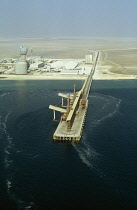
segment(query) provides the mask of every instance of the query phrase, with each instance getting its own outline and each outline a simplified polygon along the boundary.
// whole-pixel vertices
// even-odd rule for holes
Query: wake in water
[[[91,133],[95,127],[100,126],[100,124],[112,117],[116,114],[118,113],[119,108],[121,101],[121,100],[114,97],[108,95],[96,94],[92,94],[89,98],[89,112],[91,113],[91,117],[88,115],[87,114],[86,126],[85,130],[86,128],[87,133]],[[90,139],[88,139],[88,136],[84,133],[80,143],[78,144],[72,143],[73,146],[77,152],[82,162],[87,165],[90,169],[94,170],[100,177],[105,177],[105,175],[97,166],[97,161],[99,161],[102,155],[101,155],[95,151],[91,144]]]
[[[43,90],[37,91],[33,90],[31,91],[24,91],[12,92],[2,93],[0,96],[1,109],[0,116],[0,135],[3,146],[2,148],[4,169],[5,173],[4,178],[5,176],[5,180],[3,180],[3,184],[6,183],[6,192],[10,198],[15,202],[16,207],[17,205],[17,209],[32,209],[35,205],[33,201],[33,199],[31,195],[29,195],[30,199],[30,203],[29,201],[25,201],[22,196],[20,196],[18,192],[23,191],[24,194],[24,192],[23,185],[20,190],[18,186],[22,186],[20,182],[19,184],[15,177],[17,176],[18,165],[17,161],[18,157],[22,156],[26,156],[26,158],[36,159],[39,155],[35,154],[30,155],[24,152],[23,152],[19,149],[17,149],[16,140],[14,146],[14,140],[12,136],[8,130],[8,127],[12,127],[15,122],[18,130],[24,128],[29,122],[29,126],[32,126],[34,119],[40,115],[43,111],[45,108],[45,103],[44,103],[47,99],[47,98],[52,101],[52,100],[56,100],[55,95],[56,97],[57,93],[52,91],[47,91]],[[23,121],[22,119],[19,123],[18,120],[23,116]],[[35,106],[32,106],[33,103],[35,103]],[[41,110],[38,112],[37,114],[37,110]],[[26,116],[25,120],[24,116]],[[35,113],[36,110],[36,115]]]
[[[95,162],[98,158],[99,159],[100,154],[97,153],[87,141],[87,138],[85,134],[84,134],[82,138],[82,140],[80,144],[75,143],[73,142],[72,144],[75,149],[78,153],[79,156],[83,163],[84,163],[89,167],[92,169],[93,168],[94,160]]]
[[[7,193],[11,199],[15,201],[18,209],[33,209],[35,204],[31,195],[28,195],[29,199],[27,202],[19,193],[22,190],[25,195],[26,190],[21,185],[22,183],[16,179],[17,175],[17,164],[16,160],[19,156],[17,154],[26,156],[26,160],[30,158],[35,161],[38,157],[39,153],[30,154],[20,151],[21,148],[17,149],[18,145],[16,141],[15,142],[9,131],[8,132],[9,125],[13,123],[13,118],[16,123],[18,130],[24,128],[29,121],[29,126],[33,126],[33,120],[35,123],[35,118],[39,116],[39,114],[43,112],[42,109],[45,109],[45,100],[55,100],[56,104],[56,92],[46,91],[33,91],[25,92],[21,91],[17,93],[8,93],[7,92],[8,96],[6,100],[6,94],[3,94],[0,98],[0,102],[2,102],[2,106],[3,110],[0,114],[0,124],[1,134],[4,140],[3,146],[5,174],[6,187]],[[93,114],[87,116],[85,131],[82,138],[81,142],[78,144],[73,143],[73,146],[77,152],[82,162],[88,167],[95,172],[101,177],[105,176],[98,166],[98,162],[101,160],[102,156],[92,147],[91,143],[88,138],[88,133],[91,133],[93,129],[117,113],[119,108],[120,100],[115,98],[111,96],[107,96],[99,94],[93,94],[89,98],[89,111]],[[35,103],[35,106],[29,106],[34,103]],[[19,174],[21,171],[19,166],[19,168]],[[41,104],[38,103],[42,100]],[[27,103],[24,103],[26,99]],[[36,110],[40,110],[39,112]],[[57,101],[58,103],[58,96]]]
[[[101,155],[95,151],[95,149],[88,143],[87,138],[84,134],[80,143],[78,144],[73,142],[72,144],[75,149],[77,152],[82,162],[88,167],[94,171],[100,176],[98,177],[105,177],[105,174],[98,168],[97,167],[97,161],[99,161],[101,157]]]
[[[11,199],[15,201],[16,204],[18,209],[32,209],[33,203],[34,202],[28,202],[24,201],[20,198],[18,196],[14,191],[13,189],[14,185],[14,175],[16,171],[15,167],[13,165],[14,161],[13,158],[14,154],[18,153],[18,151],[14,145],[13,140],[13,138],[12,138],[7,130],[7,126],[9,119],[11,115],[14,110],[10,111],[11,110],[4,110],[4,112],[2,113],[0,113],[0,126],[1,140],[4,140],[4,143],[2,144],[6,145],[3,147],[4,153],[3,151],[4,157],[4,165],[6,174],[5,176],[6,180],[5,181],[6,185],[7,193]],[[11,93],[7,93],[0,95],[0,101],[3,102],[3,107],[6,102],[4,101],[4,97],[5,97]]]
[[[13,140],[10,136],[7,130],[7,125],[8,119],[11,113],[10,111],[5,117],[5,119],[3,123],[3,126],[4,132],[6,136],[7,141],[5,149],[4,153],[5,151],[4,163],[7,174],[6,184],[7,188],[7,192],[11,199],[14,200],[19,210],[20,209],[31,209],[33,202],[26,202],[21,199],[15,194],[13,190],[14,182],[14,176],[15,170],[13,166],[13,161],[12,156],[13,154],[18,152],[14,145],[12,141]]]
[[[89,105],[91,106],[90,110],[91,108],[92,118],[91,116],[89,127],[93,127],[92,128],[97,126],[104,121],[112,117],[116,114],[118,113],[119,108],[121,101],[120,99],[113,97],[109,95],[96,94],[92,94],[89,98]]]

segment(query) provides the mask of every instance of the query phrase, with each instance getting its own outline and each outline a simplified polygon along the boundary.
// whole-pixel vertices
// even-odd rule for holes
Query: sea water
[[[137,180],[136,176],[137,172],[137,110],[137,81],[94,81],[89,96],[89,107],[81,141],[78,143],[56,143],[52,141],[52,136],[59,122],[52,121],[53,117],[53,112],[48,107],[50,104],[55,105],[62,100],[57,94],[61,92],[65,93],[73,91],[73,83],[77,84],[77,91],[82,87],[83,81],[48,81],[0,81],[0,186],[0,209],[74,209],[109,208],[132,209],[137,207],[137,203],[136,199],[137,193]],[[57,114],[58,119],[61,114]]]

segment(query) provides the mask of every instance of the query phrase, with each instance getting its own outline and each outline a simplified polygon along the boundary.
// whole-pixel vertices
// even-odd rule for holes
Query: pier
[[[74,85],[74,89],[73,94],[67,94],[59,93],[58,95],[62,98],[62,102],[61,107],[50,105],[48,109],[52,109],[54,114],[54,119],[52,120],[56,120],[56,111],[60,112],[61,116],[60,121],[56,130],[54,134],[53,135],[53,139],[56,141],[79,141],[82,135],[82,133],[85,121],[87,111],[88,107],[88,97],[93,78],[93,75],[95,71],[99,55],[98,51],[97,54],[92,70],[86,79],[80,91],[76,92],[76,85]],[[66,100],[66,105],[65,103]]]

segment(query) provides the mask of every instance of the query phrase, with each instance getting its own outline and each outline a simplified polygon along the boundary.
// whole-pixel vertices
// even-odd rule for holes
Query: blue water
[[[83,83],[82,81],[1,81],[0,84],[0,177],[0,205],[1,209],[90,209],[102,209],[106,208],[113,209],[137,209],[137,180],[136,176],[137,172],[137,99],[137,80],[130,81],[94,81],[92,87],[89,97],[89,107],[82,138],[80,143],[53,143],[52,136],[57,126],[57,122],[52,121],[53,117],[52,110],[47,109],[50,104],[57,104],[60,99],[57,92],[68,92],[73,90],[73,83],[77,84],[77,89],[80,89]]]

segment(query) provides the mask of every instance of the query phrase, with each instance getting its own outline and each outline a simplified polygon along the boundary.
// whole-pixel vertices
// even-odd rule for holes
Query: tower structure
[[[19,62],[16,63],[15,68],[15,74],[27,74],[28,65],[26,60],[26,56],[28,51],[28,49],[23,47],[20,47],[20,58]]]

